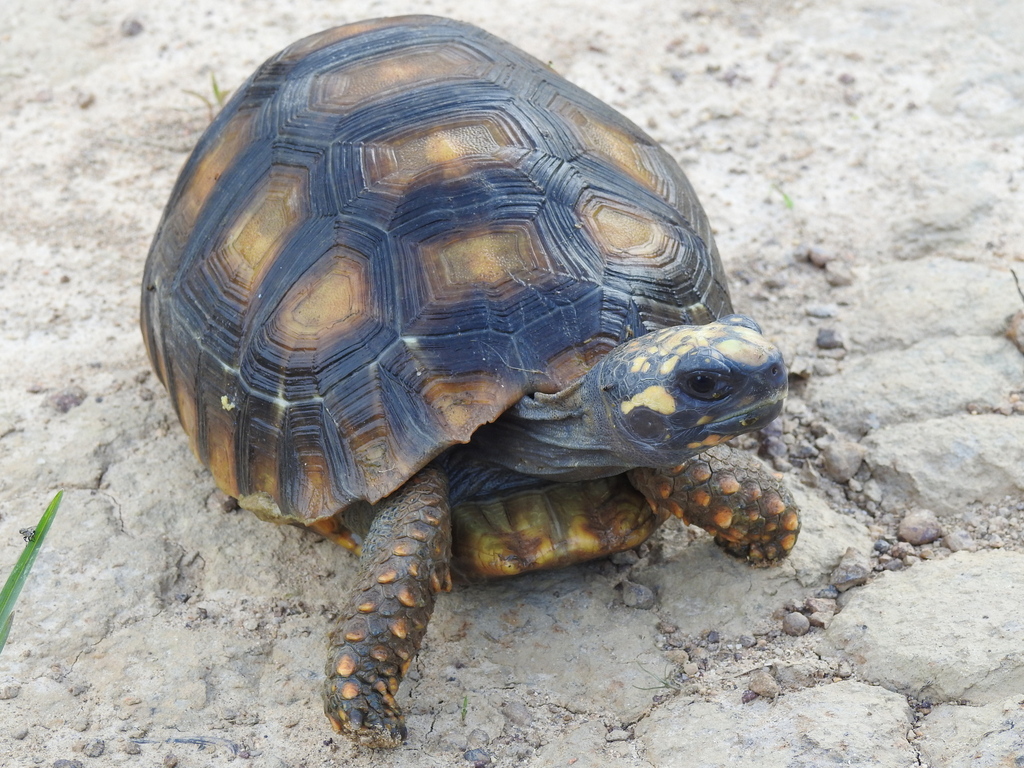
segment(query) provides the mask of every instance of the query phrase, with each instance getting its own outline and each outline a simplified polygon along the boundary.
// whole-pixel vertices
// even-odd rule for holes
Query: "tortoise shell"
[[[170,394],[193,449],[226,494],[265,501],[286,521],[313,523],[363,499],[372,503],[389,495],[435,456],[472,436],[528,393],[558,391],[587,371],[603,354],[629,338],[663,327],[706,322],[732,311],[725,280],[707,219],[689,182],[673,159],[632,122],[515,47],[470,25],[422,15],[346,25],[306,38],[270,59],[242,86],[202,137],[178,179],[149,253],[142,296],[142,325],[150,359]]]

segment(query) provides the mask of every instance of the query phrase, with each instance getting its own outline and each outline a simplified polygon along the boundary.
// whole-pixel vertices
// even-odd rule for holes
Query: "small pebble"
[[[837,287],[845,287],[853,284],[854,280],[854,274],[849,265],[842,261],[833,261],[826,265],[825,270],[825,274],[826,280],[830,286]]]
[[[162,764],[164,768],[177,768],[178,763],[178,759],[174,753],[168,753],[164,758]]]
[[[624,580],[622,583],[622,595],[624,604],[628,607],[644,610],[649,610],[653,608],[655,604],[655,596],[653,591],[647,586]]]
[[[79,760],[58,759],[53,762],[52,768],[83,768],[83,763]]]
[[[781,691],[781,687],[777,681],[767,670],[759,669],[751,673],[748,685],[749,690],[764,698],[773,699],[778,696]]]
[[[15,684],[6,685],[0,686],[0,700],[10,700],[18,697],[20,693],[20,685]]]
[[[801,636],[806,634],[810,628],[810,623],[807,617],[798,612],[790,612],[783,618],[782,627],[784,633],[791,636]]]
[[[970,533],[962,529],[956,529],[945,536],[942,541],[943,545],[952,552],[965,551],[974,551],[977,547],[976,543]]]
[[[101,739],[96,739],[87,743],[82,752],[88,757],[99,757],[105,752],[105,742]]]
[[[689,663],[683,664],[682,669],[684,674],[688,677],[693,677],[698,674],[699,670],[699,666],[695,663],[691,662]]]
[[[122,750],[125,754],[132,755],[136,755],[141,754],[141,746],[137,743],[127,739],[122,746]]]
[[[826,612],[835,613],[837,608],[835,599],[816,597],[811,597],[804,600],[804,606],[806,610],[812,613],[817,612]]]
[[[136,18],[131,17],[122,21],[121,26],[120,24],[121,34],[125,37],[133,37],[139,35],[144,29],[143,23]]]
[[[876,552],[883,554],[888,553],[892,546],[890,542],[884,539],[880,539],[874,542],[873,547]]]
[[[841,333],[838,329],[832,328],[820,328],[817,334],[816,341],[816,347],[823,349],[841,349],[845,348],[845,342]]]
[[[808,620],[811,626],[823,629],[827,629],[834,617],[834,613],[830,611],[818,611],[808,615]]]
[[[87,397],[85,390],[76,385],[72,385],[61,390],[55,393],[48,398],[49,404],[61,413],[66,413],[75,407],[81,405]]]
[[[855,586],[865,584],[872,571],[867,563],[855,549],[849,547],[839,564],[830,576],[830,583],[840,592],[844,592]]]
[[[898,535],[900,539],[916,546],[933,542],[943,536],[942,527],[933,511],[921,509],[913,511],[906,515],[899,524]]]
[[[866,448],[858,443],[849,440],[837,439],[826,444],[821,452],[824,468],[829,477],[836,482],[842,483],[850,481],[860,468],[867,452]]]
[[[12,738],[16,740],[24,740],[28,735],[28,729],[22,728],[12,732]]]
[[[514,725],[523,728],[529,727],[533,721],[533,715],[527,706],[522,701],[512,701],[504,705],[502,709],[502,713],[507,720]]]
[[[473,764],[474,768],[482,768],[488,765],[492,762],[492,757],[486,750],[478,748],[470,750],[464,753],[464,758]]]
[[[838,313],[838,306],[834,304],[825,304],[821,305],[810,305],[805,307],[805,314],[809,316],[822,319],[835,317]]]
[[[635,550],[626,550],[628,551],[614,553],[609,558],[614,565],[621,566],[632,566],[639,562],[640,558]]]
[[[614,729],[605,735],[606,741],[611,742],[626,741],[632,738],[631,734],[627,730],[621,729]]]
[[[743,692],[741,699],[742,703],[745,704],[749,703],[759,698],[757,693],[748,689]]]

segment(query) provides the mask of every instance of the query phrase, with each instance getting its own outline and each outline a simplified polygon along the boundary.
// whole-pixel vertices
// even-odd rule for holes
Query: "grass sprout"
[[[651,677],[659,683],[650,687],[634,686],[637,690],[651,690],[668,689],[678,691],[682,689],[682,682],[679,678],[678,673],[670,664],[666,669],[664,673],[660,676],[650,671],[639,661],[634,661],[643,672]]]
[[[772,188],[781,195],[784,205],[788,210],[793,210],[794,204],[793,199],[777,185],[773,184]]]
[[[211,123],[215,115],[224,105],[230,93],[230,89],[226,90],[221,90],[216,80],[215,74],[211,73],[210,78],[211,82],[212,100],[206,95],[192,90],[184,90],[184,93],[195,97],[199,99],[206,105]]]
[[[30,570],[61,502],[63,494],[63,489],[54,496],[35,529],[25,529],[21,531],[27,543],[25,548],[15,565],[0,594],[0,653],[3,650],[13,622],[14,606],[27,579]]]

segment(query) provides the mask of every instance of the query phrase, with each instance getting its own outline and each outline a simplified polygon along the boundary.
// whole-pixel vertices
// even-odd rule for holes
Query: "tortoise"
[[[408,734],[394,696],[424,637],[436,596],[458,580],[505,576],[568,565],[636,547],[670,516],[704,527],[731,554],[761,565],[786,556],[799,535],[798,513],[784,487],[755,459],[720,443],[776,419],[788,389],[784,360],[753,320],[733,313],[726,278],[705,213],[685,175],[668,154],[632,122],[512,45],[468,24],[425,15],[351,23],[302,39],[266,61],[233,96],[200,139],[177,180],[149,252],[142,291],[141,324],[150,360],[173,402],[193,450],[221,489],[265,520],[305,526],[360,555],[358,576],[331,636],[323,702],[333,728],[370,747],[397,746]]]

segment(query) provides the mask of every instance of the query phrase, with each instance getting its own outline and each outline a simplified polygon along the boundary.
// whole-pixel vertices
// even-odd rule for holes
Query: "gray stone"
[[[837,439],[827,443],[822,449],[821,454],[825,470],[829,477],[836,482],[844,483],[850,480],[856,473],[860,467],[866,454],[866,449],[858,443],[842,439]]]
[[[866,417],[869,412],[884,426],[963,414],[970,404],[991,408],[1004,403],[1008,393],[1024,379],[1024,357],[1002,337],[935,336],[905,349],[882,350],[866,355],[857,355],[855,363],[844,362],[836,376],[812,381],[807,393],[808,403],[843,431],[853,435],[863,434],[867,430]]]
[[[807,617],[798,612],[789,612],[783,617],[782,628],[787,635],[796,636],[801,636],[807,633],[810,628],[810,623]]]
[[[772,699],[778,696],[781,691],[781,687],[771,673],[764,669],[760,669],[751,673],[748,682],[748,689],[762,697]]]
[[[916,764],[915,752],[905,738],[913,717],[903,696],[860,683],[844,681],[788,693],[772,701],[758,699],[744,706],[738,696],[706,700],[678,697],[661,705],[636,726],[636,738],[646,746],[648,762],[656,766],[691,765],[738,768],[792,768],[796,766],[847,765],[900,768]]]
[[[931,543],[942,537],[943,531],[940,523],[935,514],[931,510],[921,509],[910,512],[901,520],[898,530],[899,539],[916,546]]]
[[[871,569],[866,557],[863,553],[851,547],[847,549],[839,563],[830,575],[830,584],[841,592],[845,592],[851,588],[865,584],[871,573]]]
[[[1024,419],[991,414],[973,416],[965,414],[923,422],[898,424],[874,432],[862,441],[868,448],[867,462],[875,479],[884,487],[886,498],[907,505],[933,509],[940,516],[957,513],[970,503],[1000,501],[1004,496],[1024,493]]]
[[[970,533],[962,529],[955,529],[944,536],[942,542],[944,546],[953,552],[958,552],[964,550],[973,551],[978,547]]]
[[[628,607],[644,610],[649,610],[654,607],[656,600],[654,591],[644,585],[625,580],[621,583],[623,603]]]
[[[986,550],[978,553],[959,552],[943,560],[924,561],[901,573],[883,573],[868,586],[857,591],[822,636],[817,651],[824,656],[835,655],[856,667],[860,677],[924,701],[943,702],[963,699],[972,704],[987,704],[1024,690],[1024,653],[1020,640],[1024,625],[1024,554]]]

